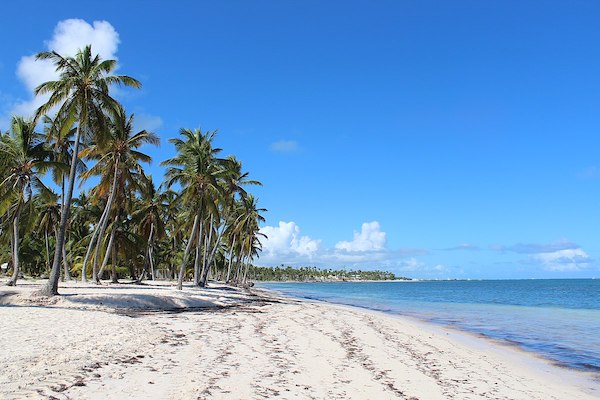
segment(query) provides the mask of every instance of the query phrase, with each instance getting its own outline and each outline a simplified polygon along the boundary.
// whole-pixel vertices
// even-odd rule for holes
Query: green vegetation
[[[177,279],[181,290],[183,280],[192,280],[197,286],[205,286],[209,277],[240,285],[246,284],[250,264],[261,249],[259,225],[266,210],[258,207],[257,201],[244,187],[261,183],[250,179],[235,156],[219,157],[222,150],[214,146],[216,131],[206,132],[182,128],[178,138],[170,139],[177,151],[174,157],[161,162],[167,169],[164,181],[159,185],[144,170],[152,158],[140,150],[142,146],[159,145],[158,135],[147,131],[134,132],[134,118],[111,95],[111,87],[118,85],[139,88],[142,84],[130,76],[113,74],[117,67],[116,60],[103,60],[87,45],[72,58],[53,52],[41,52],[36,58],[53,61],[59,76],[57,80],[44,83],[34,90],[36,94],[48,94],[50,99],[30,118],[14,116],[9,132],[0,132],[0,263],[8,263],[11,277],[8,283],[14,286],[22,274],[48,277],[48,282],[41,294],[54,295],[58,293],[58,282],[76,277],[98,283],[109,276],[114,283],[123,277],[139,281],[146,279]],[[92,178],[97,185],[73,197],[74,185]]]
[[[410,280],[410,278],[400,277],[396,277],[393,273],[389,272],[376,270],[372,271],[319,269],[315,267],[305,267],[295,268],[283,266],[277,267],[263,267],[251,266],[249,273],[251,279],[257,281],[293,281],[306,282],[329,281],[354,281],[377,280]]]

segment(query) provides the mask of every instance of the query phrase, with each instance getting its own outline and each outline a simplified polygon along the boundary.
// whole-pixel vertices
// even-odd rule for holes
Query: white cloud
[[[106,21],[94,21],[92,25],[81,19],[67,19],[59,22],[55,29],[53,38],[48,43],[48,49],[56,51],[61,54],[73,55],[81,48],[90,43],[94,52],[98,54],[104,59],[116,59],[116,53],[120,42],[118,34],[112,25]]]
[[[270,150],[276,152],[284,153],[288,153],[296,151],[299,149],[299,145],[297,141],[291,140],[280,140],[275,142],[270,145]]]
[[[142,113],[136,113],[134,119],[135,131],[147,130],[147,131],[156,133],[155,131],[162,126],[163,122],[161,118],[158,116]]]
[[[300,229],[294,221],[288,222],[280,221],[278,226],[264,226],[260,231],[267,236],[267,239],[261,239],[263,249],[261,257],[268,261],[274,261],[278,263],[293,263],[302,260],[311,260],[320,248],[320,241],[312,239],[309,236],[300,236]]]
[[[511,252],[523,254],[551,253],[562,250],[574,249],[578,249],[580,246],[566,239],[562,239],[551,243],[520,243],[510,246],[494,245],[490,248],[496,251],[507,252]]]
[[[333,250],[328,250],[320,255],[320,259],[326,262],[334,265],[347,264],[354,265],[371,264],[376,263],[380,264],[390,259],[395,254],[385,251],[374,251],[352,252]]]
[[[413,257],[403,260],[401,260],[398,264],[398,268],[400,271],[409,272],[413,272],[422,270],[426,268],[426,264],[420,261]]]
[[[57,52],[62,55],[74,56],[79,48],[80,49],[91,43],[93,53],[98,53],[102,59],[117,59],[116,54],[120,40],[117,32],[108,21],[94,21],[92,25],[81,19],[68,19],[59,22],[55,28],[52,38],[45,42],[48,50]],[[33,90],[42,83],[59,78],[54,66],[50,60],[36,60],[35,55],[23,56],[17,67],[17,75],[31,93],[32,97],[28,100],[20,101],[12,107],[12,114],[31,116],[39,106],[49,99],[47,95],[34,97]]]
[[[547,270],[560,272],[579,271],[588,267],[591,261],[591,259],[587,253],[580,248],[575,249],[565,249],[552,252],[549,252],[532,255],[533,260],[542,264]]]
[[[386,239],[386,233],[381,231],[379,222],[375,221],[371,222],[362,223],[361,232],[354,232],[354,237],[352,241],[340,241],[335,246],[336,249],[351,252],[379,251],[385,249]]]
[[[496,245],[491,247],[492,250],[503,252],[511,252],[521,254],[526,254],[528,257],[526,262],[540,266],[549,271],[564,272],[580,271],[590,267],[593,260],[579,245],[566,239],[562,239],[551,243],[520,243],[509,246]]]
[[[268,264],[279,264],[283,263],[298,264],[325,265],[329,266],[352,265],[356,266],[375,263],[380,264],[390,260],[405,257],[409,255],[422,255],[424,251],[416,249],[404,249],[397,251],[390,251],[385,248],[386,236],[385,232],[381,232],[379,222],[363,223],[361,232],[355,232],[353,242],[340,242],[333,248],[324,248],[321,244],[321,240],[314,239],[300,234],[300,227],[294,222],[279,222],[279,226],[266,226],[260,230],[269,238],[261,240],[263,247],[261,262]]]
[[[482,250],[477,246],[473,244],[467,243],[463,243],[456,246],[448,248],[443,249],[449,251],[458,251],[462,250],[467,251],[477,251]]]
[[[267,235],[268,239],[261,239],[263,249],[258,263],[262,265],[310,265],[319,267],[336,268],[346,267],[353,268],[373,268],[388,269],[392,271],[412,272],[434,274],[445,272],[445,267],[437,265],[432,268],[414,257],[428,254],[423,249],[408,248],[390,250],[385,247],[386,241],[386,233],[382,232],[378,222],[363,223],[361,232],[355,232],[353,242],[339,242],[335,247],[329,248],[323,246],[321,241],[302,234],[300,228],[295,222],[282,222],[275,226],[266,226],[261,229],[261,233]]]

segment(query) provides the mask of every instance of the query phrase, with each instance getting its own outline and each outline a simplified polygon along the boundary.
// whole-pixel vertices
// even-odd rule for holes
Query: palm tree
[[[73,127],[71,123],[67,121],[61,121],[57,115],[54,120],[46,115],[42,118],[45,125],[45,130],[46,140],[52,144],[52,158],[57,161],[68,166],[73,156],[73,137],[76,133],[77,129]],[[53,181],[61,187],[61,209],[65,202],[65,182],[68,176],[69,169],[59,169],[55,168],[52,172]],[[71,280],[69,265],[69,261],[67,258],[66,243],[62,248],[62,253],[64,272],[64,276],[66,280]],[[86,170],[86,165],[80,158],[77,162],[76,173],[80,174]],[[64,242],[69,243],[68,238]]]
[[[248,180],[249,172],[242,172],[242,163],[234,156],[228,156],[225,163],[227,173],[225,179],[227,207],[224,211],[224,215],[227,225],[226,229],[231,240],[229,263],[225,281],[229,281],[234,250],[240,229],[238,227],[241,211],[243,208],[243,203],[236,200],[237,193],[242,199],[246,197],[247,193],[243,187],[247,185],[253,185],[262,186],[262,183],[256,180]],[[202,283],[206,284],[205,279]]]
[[[204,218],[205,211],[216,214],[214,198],[220,196],[221,190],[219,183],[224,171],[222,167],[223,160],[216,157],[221,149],[212,147],[212,143],[217,131],[202,133],[200,129],[193,130],[183,129],[179,132],[185,139],[174,138],[169,141],[175,145],[178,155],[160,164],[168,166],[165,176],[165,186],[170,187],[177,182],[181,187],[181,193],[179,200],[184,204],[188,204],[194,216],[192,229],[184,253],[179,274],[177,288],[181,291],[185,273],[185,269],[190,251],[195,243],[197,235]]]
[[[50,262],[50,250],[49,237],[50,233],[56,234],[60,217],[61,207],[58,201],[58,195],[50,191],[48,191],[39,196],[38,217],[37,223],[38,229],[44,233],[46,255],[47,271],[49,272],[51,267]],[[69,279],[70,277],[68,269],[67,267],[65,270],[65,278]]]
[[[121,106],[117,106],[112,119],[109,123],[109,137],[102,142],[92,144],[80,152],[80,156],[96,160],[96,164],[87,171],[82,174],[82,182],[93,176],[101,176],[100,182],[94,190],[96,197],[101,198],[109,196],[104,211],[91,239],[82,268],[82,276],[85,276],[86,265],[92,246],[96,244],[96,253],[93,264],[93,278],[98,281],[97,273],[98,257],[101,243],[114,203],[118,208],[123,206],[124,201],[128,195],[127,191],[139,191],[142,186],[145,176],[140,162],[150,163],[151,157],[137,150],[144,144],[159,145],[159,139],[154,133],[143,130],[133,135],[133,127],[134,115],[127,116],[126,112]],[[94,241],[97,235],[98,240]]]
[[[163,204],[162,211],[165,223],[165,231],[167,238],[166,242],[158,243],[158,255],[160,259],[168,265],[170,278],[175,278],[176,274],[176,265],[178,260],[182,255],[179,249],[179,245],[183,240],[183,234],[185,225],[181,223],[180,215],[181,211],[179,207],[178,193],[173,190],[167,190],[162,193],[164,193],[165,203]]]
[[[224,164],[226,169],[225,182],[227,189],[227,193],[229,193],[231,199],[235,198],[235,194],[239,194],[242,198],[246,196],[246,192],[243,186],[249,185],[262,186],[261,181],[248,179],[250,173],[246,172],[242,172],[242,162],[238,160],[235,156],[229,156],[225,159]]]
[[[91,226],[98,221],[102,211],[97,204],[93,204],[87,192],[81,191],[77,197],[73,198],[73,203],[71,217],[69,221],[69,231],[71,256],[70,258],[74,263],[81,264],[86,247],[86,244],[91,234]]]
[[[54,107],[58,107],[57,117],[63,126],[73,125],[77,121],[77,126],[70,168],[68,189],[64,201],[58,233],[54,258],[50,277],[46,287],[41,290],[41,294],[49,296],[58,294],[58,284],[63,247],[65,243],[65,233],[69,217],[71,200],[73,194],[80,141],[94,135],[91,130],[94,120],[101,128],[105,121],[105,111],[115,107],[116,101],[109,95],[109,88],[113,83],[138,88],[142,85],[133,78],[123,75],[111,75],[116,67],[116,60],[103,60],[97,55],[93,56],[91,46],[87,46],[82,50],[78,51],[74,57],[63,56],[54,51],[50,52],[42,52],[37,55],[37,59],[47,59],[53,61],[60,76],[58,80],[43,83],[35,89],[35,95],[50,93],[50,99],[36,111],[36,118],[46,114]],[[94,132],[100,134],[101,129]]]
[[[245,268],[241,282],[245,284],[248,267],[248,261],[252,260],[254,256],[258,256],[258,252],[261,248],[260,237],[266,238],[266,235],[260,232],[259,223],[265,221],[261,213],[268,211],[263,208],[258,208],[256,199],[252,195],[248,195],[241,200],[243,205],[241,212],[237,220],[236,227],[237,233],[240,237],[238,251],[238,263],[237,280],[240,281],[241,274],[240,265]]]
[[[15,286],[20,272],[19,255],[19,223],[22,211],[27,203],[33,205],[32,201],[33,191],[48,190],[40,178],[53,163],[49,161],[49,153],[45,147],[41,135],[35,131],[35,121],[14,116],[11,122],[11,133],[3,134],[0,140],[0,155],[4,179],[0,183],[0,215],[8,211],[12,214],[12,258],[13,274],[7,285]]]
[[[155,278],[154,257],[155,245],[156,240],[164,237],[166,233],[163,215],[163,210],[168,206],[167,201],[167,192],[157,192],[156,188],[152,179],[152,176],[148,176],[141,192],[141,198],[135,210],[132,214],[132,219],[138,222],[139,230],[139,234],[146,240],[147,244],[144,260],[144,269],[138,278],[138,282],[144,279],[148,267],[150,267],[150,276],[153,281]]]

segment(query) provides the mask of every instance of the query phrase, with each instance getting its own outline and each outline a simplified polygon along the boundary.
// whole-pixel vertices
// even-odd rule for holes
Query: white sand
[[[31,284],[16,288],[0,287],[0,328],[0,398],[118,399],[425,399],[600,399],[600,385],[582,374],[553,366],[514,349],[416,321],[351,308],[283,299],[279,303],[274,296],[262,297],[224,288],[203,290],[187,288],[181,293],[168,286],[73,286],[60,289],[66,295],[42,304],[31,302],[29,294],[35,286]],[[152,310],[162,308],[207,307],[180,313],[127,311],[131,308]]]

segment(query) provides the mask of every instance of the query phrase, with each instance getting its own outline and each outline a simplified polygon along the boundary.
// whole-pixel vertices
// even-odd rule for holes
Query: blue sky
[[[50,47],[69,48],[89,36],[96,47],[119,61],[119,71],[142,80],[142,91],[118,91],[116,95],[137,118],[139,126],[152,129],[163,138],[160,149],[147,149],[156,160],[150,168],[156,178],[163,175],[158,163],[174,153],[167,140],[183,128],[219,129],[217,145],[242,159],[245,168],[265,186],[254,191],[267,210],[265,231],[270,238],[258,263],[389,269],[401,275],[424,278],[600,277],[600,45],[600,2],[582,1],[417,1],[268,1],[248,2],[56,1],[50,8],[40,1],[5,4],[3,26],[4,38],[0,44],[0,129],[6,129],[11,113],[24,112],[32,107],[30,87],[44,74],[23,58]]]

